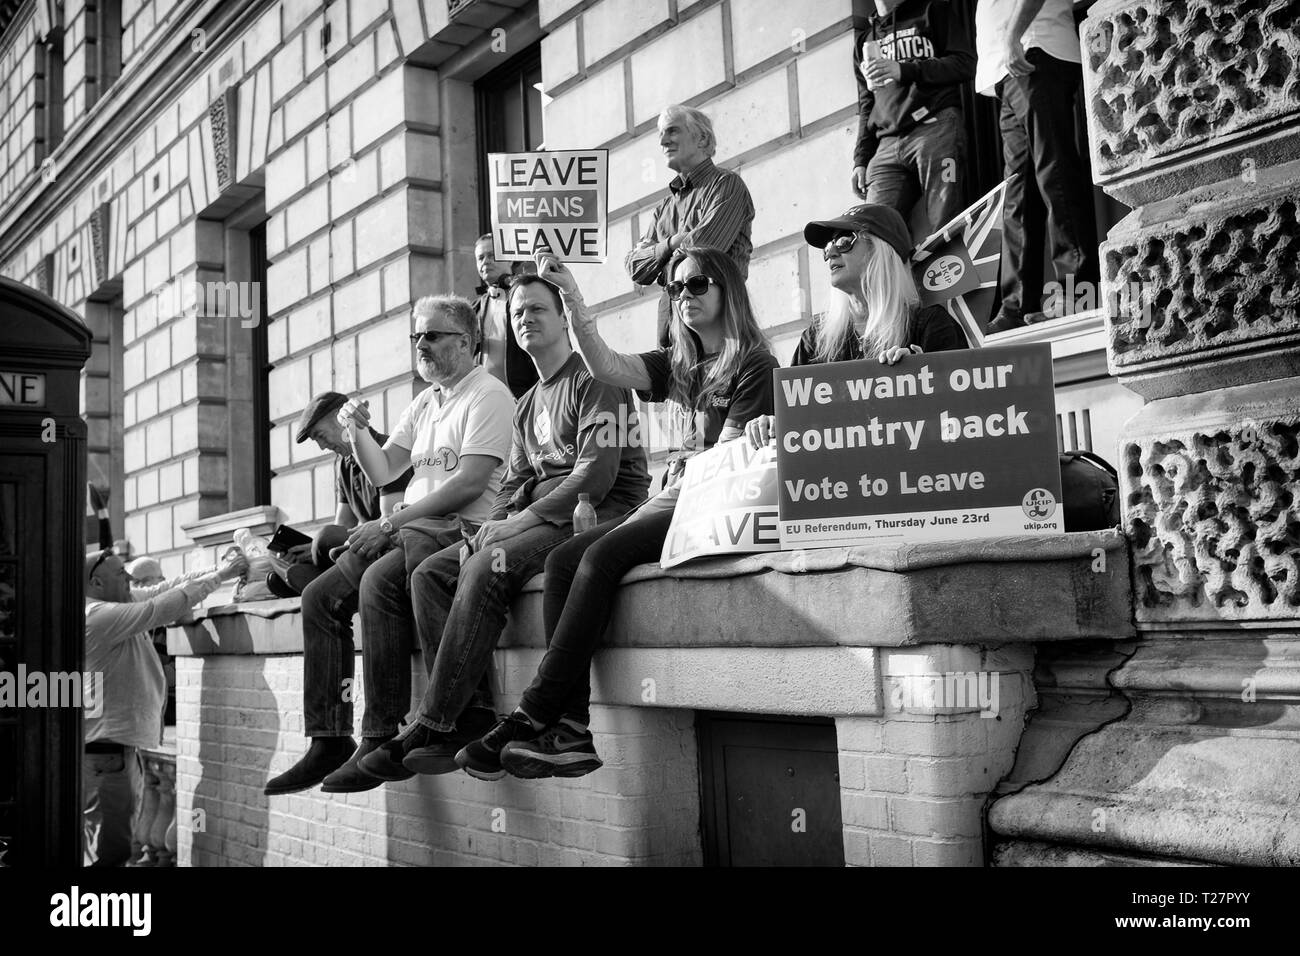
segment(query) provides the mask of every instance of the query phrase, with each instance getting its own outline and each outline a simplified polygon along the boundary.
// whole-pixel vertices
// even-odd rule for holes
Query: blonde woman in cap
[[[792,366],[851,360],[873,357],[890,366],[912,354],[969,348],[963,330],[941,305],[922,307],[908,262],[911,251],[910,233],[901,216],[893,208],[876,204],[861,204],[850,209],[837,219],[810,222],[803,232],[808,243],[822,251],[832,289],[830,307],[805,330],[791,360]],[[773,439],[773,417],[764,415],[749,422],[745,433],[754,447],[761,447]]]

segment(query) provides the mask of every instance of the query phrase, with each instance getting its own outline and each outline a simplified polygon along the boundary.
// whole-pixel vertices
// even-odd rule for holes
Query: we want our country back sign
[[[1064,528],[1056,437],[1051,345],[1042,344],[907,356],[892,367],[873,359],[776,370],[775,374],[779,529],[782,548],[842,546],[892,540],[918,541],[1063,532]]]

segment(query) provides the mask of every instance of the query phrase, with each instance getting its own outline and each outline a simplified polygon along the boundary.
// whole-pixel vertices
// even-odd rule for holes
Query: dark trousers
[[[419,519],[398,532],[400,544],[371,562],[348,550],[340,555],[335,565],[308,585],[302,596],[302,620],[304,644],[304,724],[307,737],[351,735],[353,728],[353,702],[358,695],[354,680],[355,650],[352,617],[360,609],[363,632],[363,685],[365,707],[362,728],[363,737],[384,738],[394,736],[411,703],[411,657],[419,635],[413,622],[410,576],[425,558],[461,541],[460,525],[438,519]],[[438,644],[420,643],[426,673],[433,667]],[[491,706],[486,680],[478,687],[483,706]]]
[[[961,111],[955,108],[946,108],[936,113],[931,122],[925,122],[900,135],[880,137],[876,150],[867,166],[868,187],[866,201],[890,206],[899,212],[905,222],[909,222],[913,206],[919,198],[924,200],[928,222],[927,232],[913,238],[919,242],[944,226],[964,209],[964,186],[960,179],[965,171],[965,139]]]
[[[1077,148],[1075,136],[1075,100],[1081,86],[1082,66],[1057,59],[1035,47],[1026,53],[1035,70],[1024,77],[1007,76],[998,84],[1005,175],[1020,174],[1005,192],[1001,272],[1002,312],[1013,317],[1039,310],[1044,286],[1043,253],[1045,242],[1052,258],[1055,280],[1065,285],[1067,275],[1073,275],[1075,284],[1098,281],[1097,245],[1089,181]]]
[[[672,511],[662,511],[639,517],[624,516],[607,521],[557,547],[548,555],[545,566],[543,609],[548,648],[533,682],[524,693],[519,706],[533,720],[548,725],[565,716],[585,724],[589,722],[591,661],[608,625],[619,582],[628,571],[639,564],[658,561],[671,523]]]

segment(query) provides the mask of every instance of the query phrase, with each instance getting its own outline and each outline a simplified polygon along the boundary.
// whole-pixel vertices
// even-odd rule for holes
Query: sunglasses
[[[698,298],[706,294],[710,286],[721,286],[713,278],[701,275],[694,275],[683,281],[675,280],[666,284],[666,290],[671,300],[676,301],[680,299],[684,290],[688,292],[694,297]]]
[[[422,339],[427,338],[434,344],[446,337],[468,334],[465,332],[459,331],[429,330],[411,334],[408,336],[413,345],[418,345]]]
[[[841,255],[848,253],[856,244],[859,238],[858,233],[847,233],[838,236],[829,241],[823,249],[823,256],[824,260],[828,259],[830,254],[830,250],[833,249]]]
[[[113,549],[103,549],[95,562],[91,567],[90,571],[87,578],[92,578],[100,565],[109,557],[115,553]]]

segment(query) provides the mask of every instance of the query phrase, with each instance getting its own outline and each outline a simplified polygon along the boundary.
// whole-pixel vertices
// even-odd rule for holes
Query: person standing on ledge
[[[162,741],[167,679],[152,640],[152,630],[174,623],[225,582],[247,573],[248,560],[240,554],[224,562],[218,569],[205,569],[148,587],[134,589],[123,559],[108,549],[85,558],[85,674],[102,674],[102,699],[85,700],[83,775],[85,864],[100,867],[124,865],[130,860],[133,819],[139,809],[144,770],[139,751],[156,749]],[[97,692],[93,679],[83,691]]]
[[[659,139],[669,168],[678,174],[669,183],[670,194],[654,209],[649,227],[625,260],[626,271],[636,284],[665,286],[671,277],[667,267],[679,250],[685,246],[710,247],[722,250],[733,260],[742,278],[746,278],[752,249],[751,228],[755,210],[751,196],[739,174],[717,167],[712,159],[716,151],[716,139],[710,119],[702,111],[681,105],[673,105],[664,110],[658,120]],[[666,292],[660,297],[657,334],[660,347],[670,347],[672,304]]]
[[[1099,264],[1091,186],[1076,139],[1075,108],[1082,82],[1081,52],[1070,0],[980,0],[976,10],[976,35],[979,57],[975,86],[979,93],[999,97],[1005,177],[1013,177],[1005,192],[1000,287],[1003,304],[988,329],[990,335],[1025,325],[1026,315],[1040,310],[1044,284],[1043,249],[1045,244],[1051,256],[1055,282],[1063,288],[1085,290],[1099,281]],[[1047,318],[1058,318],[1075,312],[1075,303],[1062,301],[1053,295],[1043,310]]]
[[[533,361],[517,340],[508,315],[507,302],[509,290],[514,271],[509,263],[502,263],[495,258],[494,241],[491,232],[479,237],[475,245],[475,261],[478,274],[483,284],[478,287],[474,309],[479,322],[481,350],[477,359],[493,376],[508,386],[515,398],[519,398],[537,382],[538,374]]]
[[[854,0],[854,66],[858,89],[859,129],[853,160],[852,188],[869,203],[891,206],[907,221],[919,196],[925,203],[927,228],[918,241],[938,230],[964,209],[965,139],[960,87],[975,75],[975,60],[970,39],[952,18],[949,3],[940,0],[863,0]]]

